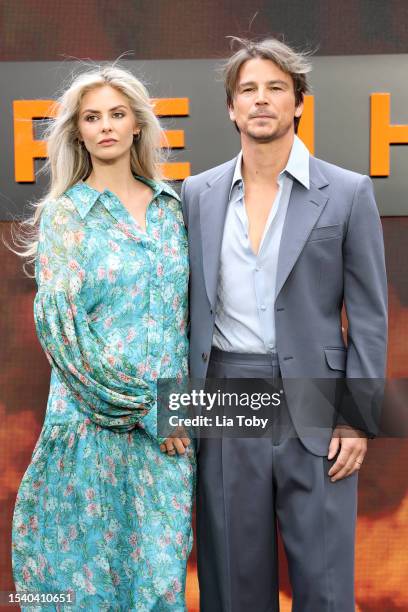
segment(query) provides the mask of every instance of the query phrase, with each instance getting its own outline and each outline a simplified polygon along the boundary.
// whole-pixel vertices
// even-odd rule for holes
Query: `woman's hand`
[[[180,455],[185,454],[186,450],[190,443],[190,439],[186,436],[186,432],[180,427],[175,433],[180,437],[170,437],[166,438],[164,442],[160,445],[160,449],[163,453],[167,453],[169,455],[174,455],[177,453]]]

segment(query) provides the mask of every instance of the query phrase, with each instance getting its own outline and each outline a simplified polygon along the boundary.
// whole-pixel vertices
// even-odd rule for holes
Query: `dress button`
[[[266,310],[266,306],[265,305],[261,305],[260,307],[262,311],[265,311]]]
[[[209,361],[208,360],[208,354],[204,352],[203,354],[202,352],[202,360],[205,362]]]

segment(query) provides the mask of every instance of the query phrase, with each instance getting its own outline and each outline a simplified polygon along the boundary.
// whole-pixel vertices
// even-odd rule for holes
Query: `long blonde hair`
[[[20,249],[13,251],[27,259],[26,263],[34,263],[37,254],[39,221],[46,202],[58,198],[68,189],[79,181],[87,179],[92,169],[90,155],[78,140],[78,118],[81,101],[84,95],[91,90],[108,84],[126,96],[140,128],[140,137],[132,144],[130,160],[132,173],[154,180],[162,180],[160,163],[165,159],[161,145],[164,139],[163,131],[155,114],[147,91],[143,84],[127,70],[119,67],[115,64],[100,66],[90,71],[83,72],[74,78],[69,86],[57,101],[58,109],[55,117],[46,131],[48,158],[45,168],[51,178],[48,193],[39,201],[33,204],[34,212],[29,219],[21,223],[17,241]]]

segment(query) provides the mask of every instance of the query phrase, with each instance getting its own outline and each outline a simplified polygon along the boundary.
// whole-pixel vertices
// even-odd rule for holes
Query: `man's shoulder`
[[[366,176],[362,174],[345,168],[312,156],[310,158],[311,181],[321,180],[323,178],[330,184],[342,184],[346,187],[347,186],[354,187],[362,181]]]
[[[233,173],[235,166],[236,162],[236,158],[234,158],[217,166],[209,169],[200,173],[191,176],[187,178],[185,182],[188,183],[189,191],[192,189],[200,189],[205,186],[210,185],[218,180],[222,177],[229,172]],[[232,173],[231,175],[231,181],[232,179]]]

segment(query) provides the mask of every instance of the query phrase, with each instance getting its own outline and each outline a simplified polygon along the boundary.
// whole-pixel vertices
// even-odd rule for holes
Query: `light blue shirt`
[[[242,176],[242,151],[238,157],[232,183],[222,242],[213,346],[228,352],[251,353],[265,354],[276,350],[275,318],[274,310],[278,257],[282,232],[294,179],[309,189],[309,151],[296,135],[286,167],[278,176],[278,192],[271,208],[257,255],[253,251],[249,240],[248,219],[245,204],[245,188]]]

